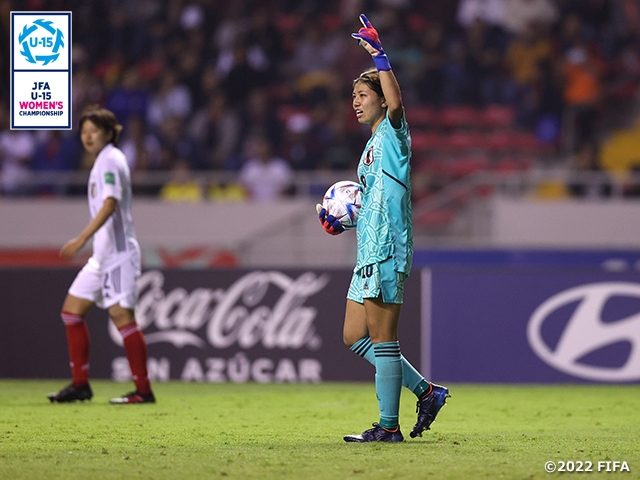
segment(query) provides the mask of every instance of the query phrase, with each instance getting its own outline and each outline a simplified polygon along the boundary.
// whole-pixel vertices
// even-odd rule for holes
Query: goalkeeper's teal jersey
[[[386,115],[368,142],[360,159],[357,171],[360,182],[363,188],[362,205],[357,222],[357,238],[358,250],[355,271],[363,267],[392,258],[395,270],[409,275],[413,254],[413,241],[410,174],[411,141],[408,125],[403,114],[400,127],[395,129]]]

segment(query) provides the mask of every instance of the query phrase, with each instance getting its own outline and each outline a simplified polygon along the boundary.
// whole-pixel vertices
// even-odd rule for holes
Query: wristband
[[[391,70],[391,68],[390,63],[386,54],[384,53],[380,53],[380,54],[372,56],[375,65],[378,71],[387,71]]]

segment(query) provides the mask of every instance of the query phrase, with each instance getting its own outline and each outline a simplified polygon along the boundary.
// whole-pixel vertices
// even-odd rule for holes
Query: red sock
[[[61,316],[66,328],[68,347],[73,384],[76,387],[88,384],[89,380],[89,361],[90,339],[88,327],[82,316],[62,311]]]
[[[123,338],[124,346],[126,355],[129,362],[133,380],[137,391],[143,394],[147,394],[151,392],[150,383],[148,378],[147,365],[147,346],[143,335],[137,324],[133,323],[124,326],[118,329]]]

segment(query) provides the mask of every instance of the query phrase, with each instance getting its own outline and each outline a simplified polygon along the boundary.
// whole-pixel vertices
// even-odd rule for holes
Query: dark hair
[[[117,147],[120,133],[123,128],[118,122],[113,112],[104,108],[97,104],[86,107],[83,111],[79,121],[79,128],[81,129],[85,121],[89,120],[99,128],[110,134],[111,132],[111,138],[110,143]]]
[[[380,97],[384,98],[379,74],[376,68],[373,67],[366,70],[359,75],[353,82],[353,87],[360,82],[364,83]]]

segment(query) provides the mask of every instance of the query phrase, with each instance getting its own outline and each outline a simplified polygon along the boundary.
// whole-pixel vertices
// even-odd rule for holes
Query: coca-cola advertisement
[[[263,382],[372,381],[374,371],[372,366],[349,350],[342,342],[342,327],[347,290],[351,276],[351,270],[282,269],[254,270],[230,269],[192,270],[166,269],[144,271],[138,282],[139,297],[136,309],[136,319],[146,338],[149,351],[149,374],[153,381],[180,380],[202,382]],[[0,340],[0,376],[18,378],[64,378],[69,376],[67,349],[64,327],[59,314],[66,292],[77,271],[70,269],[0,269],[0,300],[3,306],[0,321],[4,334]],[[130,377],[129,366],[124,354],[121,335],[109,320],[106,311],[95,308],[86,316],[91,336],[91,377],[127,381]],[[401,318],[400,337],[403,354],[415,364],[420,365],[420,280],[417,274],[410,278],[405,287],[405,302]]]

